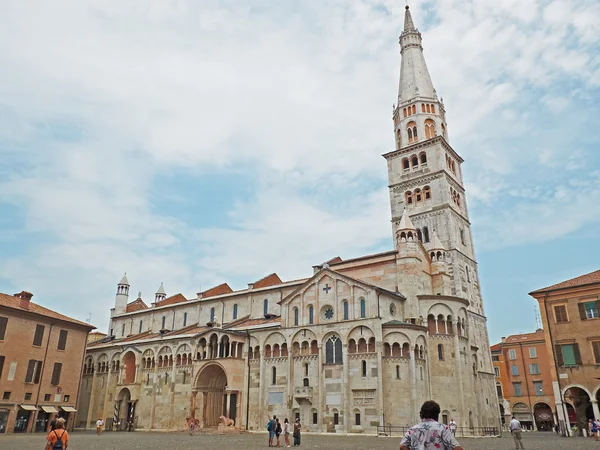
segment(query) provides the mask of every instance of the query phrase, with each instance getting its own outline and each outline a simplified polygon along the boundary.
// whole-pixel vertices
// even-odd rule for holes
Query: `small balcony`
[[[313,393],[313,387],[305,386],[301,387],[295,387],[294,390],[294,397],[297,401],[304,400],[312,401]]]

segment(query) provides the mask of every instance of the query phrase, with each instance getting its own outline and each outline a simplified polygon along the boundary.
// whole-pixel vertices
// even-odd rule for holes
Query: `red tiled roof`
[[[157,307],[180,303],[185,302],[188,300],[180,293],[178,293],[163,300],[154,304]]]
[[[553,285],[530,292],[529,295],[563,289],[571,288],[593,284],[598,283],[600,284],[600,270],[598,270],[593,272],[576,277]]]
[[[501,351],[501,343],[498,343],[490,347],[490,349],[492,352],[495,351]]]
[[[201,293],[202,298],[211,297],[225,294],[232,293],[233,291],[230,286],[226,283],[223,283],[219,285],[202,292]]]
[[[33,302],[29,302],[29,306],[27,310],[20,306],[21,302],[21,299],[12,295],[0,293],[0,306],[16,310],[37,314],[48,318],[55,319],[70,323],[77,325],[83,326],[91,330],[97,328],[90,324],[77,320],[41,306]]]
[[[525,342],[535,340],[545,339],[545,335],[543,330],[539,329],[532,333],[527,333],[511,335],[507,337],[504,343],[508,344],[520,342]]]
[[[148,307],[145,303],[141,298],[137,298],[137,299],[130,303],[126,305],[126,313],[138,311],[148,309]]]
[[[198,324],[194,324],[185,328],[168,333],[168,336],[173,336],[185,334],[198,334],[210,328],[206,326],[202,326]]]
[[[274,285],[280,284],[284,283],[282,281],[276,273],[273,273],[253,283],[253,288],[257,289]]]
[[[267,324],[271,324],[275,325],[280,323],[281,318],[277,316],[277,317],[268,318],[252,319],[248,319],[234,323],[233,326],[229,326],[226,328],[244,328],[254,326]]]

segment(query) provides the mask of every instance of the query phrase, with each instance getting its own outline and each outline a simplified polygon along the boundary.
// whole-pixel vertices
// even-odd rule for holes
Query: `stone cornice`
[[[409,323],[398,323],[396,324],[384,324],[383,323],[382,328],[403,328],[414,329],[414,330],[427,332],[428,328],[425,326]]]
[[[440,143],[445,150],[458,160],[459,163],[463,163],[464,159],[452,148],[443,136],[440,135],[422,142],[419,142],[400,149],[389,152],[382,155],[386,160],[417,151],[424,148],[429,147],[433,144]]]
[[[426,300],[436,300],[451,301],[455,302],[460,303],[468,307],[470,304],[469,300],[460,297],[443,295],[417,295],[417,297],[419,301]]]
[[[395,191],[403,190],[415,186],[425,184],[434,180],[442,177],[445,171],[441,170],[436,172],[430,172],[424,175],[417,177],[388,186]]]

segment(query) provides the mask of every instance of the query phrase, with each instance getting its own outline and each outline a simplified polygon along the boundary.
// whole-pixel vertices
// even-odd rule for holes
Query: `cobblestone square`
[[[111,433],[107,432],[100,436],[90,432],[76,432],[71,434],[69,450],[131,450],[135,449],[154,450],[229,449],[254,450],[267,448],[267,434],[213,435],[200,435],[190,436],[185,433],[151,433],[147,432],[119,433]],[[350,449],[373,450],[398,450],[399,438],[377,438],[373,436],[342,436],[305,434],[302,438],[302,448],[309,449],[345,450]],[[600,443],[583,438],[561,438],[553,433],[529,433],[524,435],[524,447],[529,450],[567,450],[600,449]],[[8,450],[21,450],[42,449],[44,444],[44,436],[39,434],[9,435],[0,436],[0,448]],[[506,433],[502,438],[460,439],[461,444],[467,450],[501,450],[514,448],[511,436]]]

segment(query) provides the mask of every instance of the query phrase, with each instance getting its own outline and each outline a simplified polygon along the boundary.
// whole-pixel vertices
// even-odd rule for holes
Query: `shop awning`
[[[68,412],[75,412],[78,411],[74,408],[70,406],[59,406],[63,411]]]
[[[50,405],[41,405],[40,408],[46,413],[58,413],[58,411],[54,406]]]
[[[18,406],[24,410],[29,411],[33,411],[37,410],[37,407],[34,405],[27,405],[23,404]]]

